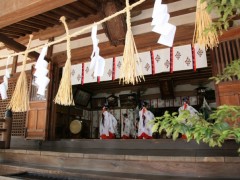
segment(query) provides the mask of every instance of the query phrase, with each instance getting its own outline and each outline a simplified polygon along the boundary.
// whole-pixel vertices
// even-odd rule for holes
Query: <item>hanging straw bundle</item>
[[[28,110],[29,108],[29,99],[28,86],[27,77],[25,72],[25,68],[28,55],[29,52],[28,51],[30,47],[31,42],[33,37],[33,35],[30,35],[30,38],[28,43],[27,48],[25,52],[24,59],[22,65],[22,70],[17,82],[16,86],[11,99],[7,108],[10,109],[14,112],[24,112]]]
[[[212,49],[213,47],[217,46],[219,42],[218,39],[218,35],[216,30],[214,29],[208,29],[210,28],[212,24],[212,20],[210,16],[207,12],[206,10],[207,4],[207,2],[205,1],[201,3],[201,0],[198,0],[197,3],[196,16],[195,25],[195,29],[193,39],[193,43],[197,43],[201,45],[204,45],[206,49],[209,47]],[[206,30],[207,29],[209,30]]]
[[[59,88],[56,96],[54,100],[55,103],[58,104],[67,106],[74,105],[74,102],[72,93],[71,76],[71,60],[70,43],[70,39],[68,26],[67,26],[65,17],[64,16],[60,18],[61,21],[64,25],[66,31],[67,41],[67,60],[63,69],[63,73]]]
[[[141,81],[141,77],[143,80],[144,78],[142,71],[142,68],[140,60],[138,54],[134,39],[133,34],[131,29],[130,12],[129,0],[126,0],[126,14],[127,32],[125,38],[125,45],[123,55],[123,62],[121,67],[120,80],[120,84],[122,79],[123,84],[128,84],[132,83],[133,85]]]

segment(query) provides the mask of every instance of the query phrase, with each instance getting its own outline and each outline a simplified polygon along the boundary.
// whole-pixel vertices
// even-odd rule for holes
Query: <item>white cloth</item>
[[[134,133],[134,126],[132,121],[128,118],[124,118],[123,127],[123,131],[122,136],[124,136],[124,135],[128,137],[131,135],[134,135],[133,131]]]
[[[142,109],[139,113],[139,119],[140,117],[138,131],[138,136],[141,136],[143,132],[144,133],[148,135],[148,136],[152,136],[152,125],[148,123],[155,118],[153,113],[151,111],[145,110],[145,112],[143,112],[144,110]],[[143,115],[144,117],[145,115],[145,121],[144,119]]]
[[[109,132],[111,132],[113,134],[117,134],[117,121],[115,117],[110,113],[108,111],[104,111],[102,114],[104,117],[101,119],[100,124],[100,138],[102,134],[103,135],[109,136]]]

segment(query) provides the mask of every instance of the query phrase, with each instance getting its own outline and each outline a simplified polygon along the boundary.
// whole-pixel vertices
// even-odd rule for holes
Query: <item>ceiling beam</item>
[[[23,45],[4,35],[0,33],[0,41],[5,44],[6,47],[11,49],[15,51],[16,52],[21,52],[26,50],[26,46]],[[30,52],[28,55],[28,57],[36,59],[38,59],[39,55],[39,53],[34,51],[35,52]]]
[[[0,28],[7,26],[25,19],[48,11],[62,6],[77,1],[75,0],[23,0],[25,1],[19,0],[1,0],[0,3]]]

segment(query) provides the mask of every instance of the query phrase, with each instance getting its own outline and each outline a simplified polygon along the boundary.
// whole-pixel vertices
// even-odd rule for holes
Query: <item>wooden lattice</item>
[[[12,136],[24,136],[25,134],[25,128],[26,116],[26,112],[20,112],[18,113],[13,113],[12,131]],[[14,90],[17,80],[17,78],[10,78],[8,84],[8,92],[7,90],[8,99],[6,100],[2,100],[0,97],[0,119],[4,118],[5,114],[6,108],[8,104],[11,99],[11,96]],[[29,85],[30,78],[28,78],[28,83]],[[2,127],[2,123],[1,122],[0,127]]]

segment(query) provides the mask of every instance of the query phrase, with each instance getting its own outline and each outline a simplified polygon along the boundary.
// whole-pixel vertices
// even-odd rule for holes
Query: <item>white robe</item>
[[[198,113],[198,111],[194,108],[191,106],[187,104],[186,103],[186,108],[184,108],[184,105],[180,107],[178,111],[179,111],[179,115],[181,112],[181,111],[186,110],[188,110],[192,116],[193,115],[194,115]]]
[[[117,134],[117,121],[113,115],[107,111],[104,111],[103,113],[104,117],[104,123],[102,118],[101,120],[100,123],[100,138],[102,134],[103,135],[109,136],[109,132],[111,132],[113,134]]]
[[[188,110],[190,113],[190,117],[196,116],[197,117],[198,117],[197,113],[198,115],[198,111],[194,108],[191,106],[187,104],[186,104],[185,108],[184,105],[182,106],[178,109],[179,113],[179,116],[183,110]],[[186,123],[187,121],[187,119],[185,119],[181,122]],[[190,124],[191,126],[191,123]]]
[[[128,137],[131,135],[133,135],[134,128],[133,123],[129,118],[124,118],[123,126],[123,130],[122,137],[124,135]]]
[[[155,118],[154,115],[151,111],[145,110],[144,114],[142,109],[139,113],[139,119],[140,117],[139,121],[138,132],[138,136],[141,136],[142,133],[144,133],[148,135],[148,136],[152,136],[152,126],[153,126],[152,124],[148,124],[149,122]],[[143,114],[145,117],[145,121],[143,121]]]

